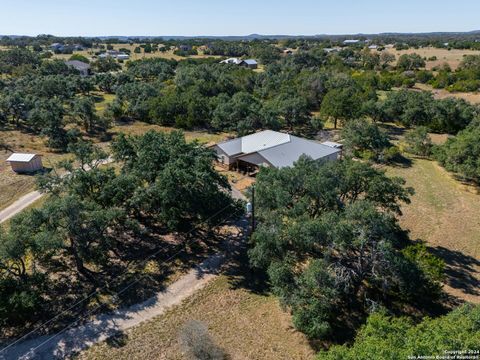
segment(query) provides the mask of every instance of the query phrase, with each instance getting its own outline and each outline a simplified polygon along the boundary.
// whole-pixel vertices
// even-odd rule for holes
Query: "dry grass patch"
[[[246,190],[255,183],[255,178],[251,177],[252,176],[245,175],[236,171],[229,170],[221,166],[215,166],[215,170],[221,174],[227,177],[231,185],[241,192],[245,194]]]
[[[244,289],[232,289],[227,276],[220,276],[180,305],[171,309],[156,319],[145,323],[123,334],[123,346],[111,346],[111,341],[94,346],[81,355],[81,359],[184,359],[178,335],[181,328],[190,320],[198,320],[206,324],[214,342],[224,349],[231,359],[265,359],[314,359],[314,353],[305,337],[291,327],[290,316],[281,309],[277,301],[273,296],[256,294]]]
[[[397,59],[404,54],[410,54],[415,53],[419,55],[423,58],[429,59],[435,56],[437,60],[430,61],[426,61],[426,68],[430,70],[437,66],[440,66],[445,63],[449,64],[453,70],[457,69],[460,63],[465,55],[480,55],[480,51],[475,50],[461,49],[451,49],[451,50],[439,48],[429,47],[416,49],[412,48],[406,50],[402,50],[398,51],[394,49],[388,49],[386,50],[395,55]]]
[[[169,132],[180,129],[178,129],[171,127],[161,126],[137,121],[133,122],[115,125],[114,127],[110,129],[110,132],[116,134],[121,132],[130,135],[141,135],[145,133],[150,130]],[[210,133],[206,131],[202,130],[196,131],[184,131],[185,137],[187,141],[192,141],[196,140],[204,144],[210,144],[219,142],[225,140],[231,135],[227,133]]]
[[[473,104],[480,104],[480,93],[466,92],[450,92],[444,89],[435,89],[430,85],[417,83],[414,88],[425,91],[431,91],[436,99],[455,98],[462,99],[469,102]]]
[[[402,177],[407,181],[407,185],[414,187],[416,193],[412,198],[411,204],[403,206],[402,210],[404,214],[399,220],[402,227],[409,230],[412,238],[425,240],[436,254],[444,258],[447,266],[447,281],[445,289],[453,295],[465,300],[480,303],[480,196],[478,188],[461,183],[435,162],[424,159],[412,159],[412,166],[403,168],[388,168],[388,174]]]

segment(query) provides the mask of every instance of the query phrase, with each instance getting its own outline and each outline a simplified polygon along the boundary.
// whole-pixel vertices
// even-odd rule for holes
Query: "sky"
[[[243,35],[254,34],[299,35],[395,32],[470,31],[480,29],[480,0],[474,0],[311,0],[143,0],[0,0],[0,35],[27,35],[50,34],[60,36],[147,36],[180,35],[190,36],[201,35]]]

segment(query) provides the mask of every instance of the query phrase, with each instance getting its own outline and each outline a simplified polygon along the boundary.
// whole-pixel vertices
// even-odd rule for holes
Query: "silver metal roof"
[[[259,154],[265,158],[269,163],[278,168],[286,167],[290,167],[303,155],[308,156],[315,160],[323,158],[340,152],[339,149],[330,147],[316,142],[293,136],[290,136],[290,142],[273,147],[265,150],[259,151]]]
[[[343,148],[343,144],[335,142],[329,141],[324,141],[326,142],[322,142],[322,144],[327,146],[335,148],[339,148],[339,149]]]
[[[248,154],[276,146],[290,141],[290,135],[288,134],[267,130],[260,132],[220,143],[218,145],[228,156],[239,154],[239,153]]]
[[[90,69],[90,65],[87,63],[77,60],[71,60],[69,61],[65,61],[66,65],[71,66],[78,70],[85,70]]]
[[[218,147],[223,150],[226,154],[230,156],[242,153],[242,138],[235,138],[237,139],[230,140],[217,144]]]
[[[278,167],[285,167],[292,166],[298,160],[301,155],[306,155],[316,160],[340,152],[340,149],[321,144],[317,142],[308,140],[287,134],[270,130],[266,130],[254,134],[217,144],[217,146],[225,152],[229,156],[244,154],[258,153],[273,166]]]
[[[14,153],[10,155],[10,157],[5,161],[10,162],[30,162],[33,158],[37,156],[37,154],[21,153]]]

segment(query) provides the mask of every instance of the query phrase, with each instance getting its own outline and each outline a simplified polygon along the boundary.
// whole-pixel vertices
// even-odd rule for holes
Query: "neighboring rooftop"
[[[242,60],[238,58],[230,58],[226,59],[220,62],[222,63],[229,64],[233,64],[238,65],[242,63]]]
[[[66,65],[71,66],[78,70],[86,70],[90,69],[90,65],[87,63],[77,60],[68,60],[70,61],[65,61]]]

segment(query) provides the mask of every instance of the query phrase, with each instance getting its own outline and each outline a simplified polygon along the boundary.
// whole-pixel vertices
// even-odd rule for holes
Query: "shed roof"
[[[244,60],[245,63],[249,65],[256,65],[258,64],[256,60],[252,59],[248,59]]]
[[[29,162],[38,155],[37,154],[23,153],[14,153],[10,155],[10,157],[5,161],[10,162]]]

